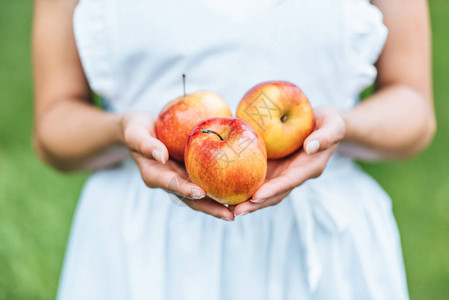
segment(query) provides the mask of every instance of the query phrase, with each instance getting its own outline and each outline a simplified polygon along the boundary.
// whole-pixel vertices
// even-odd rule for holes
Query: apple
[[[299,87],[289,82],[283,81],[271,81],[261,83],[255,86],[248,91],[241,100],[238,107],[236,116],[244,120],[258,132],[262,136],[267,148],[267,155],[269,159],[277,159],[285,157],[297,151],[303,144],[308,135],[313,131],[315,124],[313,110],[306,96]]]
[[[170,157],[178,161],[183,161],[185,145],[189,134],[198,123],[206,119],[214,117],[230,117],[232,114],[226,102],[218,95],[210,91],[199,91],[192,94],[182,96],[175,99],[166,104],[160,113],[155,123],[155,129],[157,137],[168,149]]]
[[[262,139],[247,123],[240,119],[231,117],[206,119],[197,125],[189,135],[185,149],[185,165],[190,180],[205,190],[208,196],[221,204],[234,205],[248,200],[263,183],[265,179],[267,170],[267,160],[266,147]]]

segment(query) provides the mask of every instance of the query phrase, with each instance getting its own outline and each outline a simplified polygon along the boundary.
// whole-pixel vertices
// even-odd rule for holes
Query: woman
[[[356,0],[257,0],[126,1],[90,0],[36,0],[33,45],[36,92],[34,144],[37,152],[44,161],[62,171],[94,170],[83,191],[74,221],[58,294],[60,299],[408,299],[398,231],[392,214],[390,199],[376,183],[353,164],[353,158],[365,160],[403,159],[415,155],[429,144],[435,131],[431,86],[429,23],[426,1]],[[287,80],[297,84],[305,91],[314,107],[317,121],[315,130],[307,139],[302,150],[283,160],[270,162],[267,182],[247,201],[234,207],[223,206],[209,199],[199,187],[186,181],[185,169],[170,159],[166,148],[154,135],[154,118],[166,102],[181,94],[180,76],[183,72],[188,75],[188,92],[208,88],[227,100],[234,113],[239,100],[250,87],[265,80]],[[375,80],[377,74],[376,93],[358,104],[358,94]],[[90,87],[105,100],[106,111],[92,106]],[[169,193],[179,194],[186,207],[170,200]]]

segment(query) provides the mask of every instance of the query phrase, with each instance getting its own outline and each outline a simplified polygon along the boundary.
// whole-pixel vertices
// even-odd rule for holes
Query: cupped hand
[[[229,208],[218,203],[206,196],[205,191],[198,186],[190,182],[184,166],[177,162],[169,158],[169,154],[167,149],[163,143],[156,138],[154,124],[157,118],[152,114],[144,112],[131,112],[124,115],[122,119],[121,125],[124,144],[127,146],[140,171],[141,176],[145,184],[151,188],[161,188],[176,195],[187,205],[193,209],[226,220],[234,220],[234,215]]]
[[[287,197],[292,190],[309,179],[319,177],[324,170],[329,159],[336,149],[339,143],[343,138],[345,134],[345,123],[339,111],[332,107],[323,107],[315,110],[315,129],[306,139],[301,150],[286,158],[279,160],[268,160],[268,167],[266,182],[253,194],[252,199],[231,207],[237,217],[260,209],[277,204]]]

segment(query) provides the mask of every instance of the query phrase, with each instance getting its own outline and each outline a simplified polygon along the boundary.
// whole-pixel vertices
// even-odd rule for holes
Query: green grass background
[[[30,37],[32,0],[0,0],[0,299],[52,299],[55,295],[72,217],[85,175],[81,174],[67,176],[58,173],[38,161],[30,146],[30,136],[32,125],[32,80],[30,66]],[[380,182],[393,199],[394,209],[401,233],[411,299],[449,299],[449,114],[449,2],[445,0],[431,0],[431,8],[434,42],[434,75],[436,110],[438,117],[438,132],[432,146],[417,158],[406,162],[378,164],[363,164],[364,168]]]

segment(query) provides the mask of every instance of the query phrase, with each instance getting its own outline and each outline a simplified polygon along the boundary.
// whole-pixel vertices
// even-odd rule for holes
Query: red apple
[[[206,119],[214,117],[230,117],[232,114],[226,102],[218,95],[209,91],[199,91],[189,95],[179,97],[171,101],[163,108],[156,121],[155,125],[155,129],[157,137],[168,149],[170,157],[178,161],[183,161],[185,145],[189,134],[198,123]]]
[[[266,176],[267,164],[266,148],[262,139],[246,122],[237,118],[211,118],[198,124],[189,135],[185,150],[185,163],[187,172],[191,181],[205,190],[208,196],[220,203],[231,205],[237,204],[249,199],[253,194],[263,183]]]
[[[267,147],[267,155],[269,159],[276,159],[285,157],[295,152],[302,146],[304,141],[313,130],[315,124],[313,110],[306,96],[299,87],[289,82],[283,81],[272,81],[258,84],[248,91],[241,100],[237,109],[237,117],[243,119],[261,135]]]

